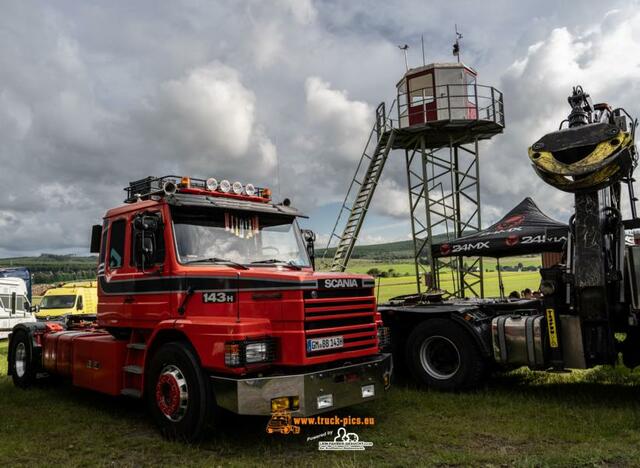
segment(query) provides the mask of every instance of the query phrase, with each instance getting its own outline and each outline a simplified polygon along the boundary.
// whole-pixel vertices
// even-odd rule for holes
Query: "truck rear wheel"
[[[16,387],[26,388],[30,386],[35,382],[37,370],[33,357],[33,352],[31,339],[24,330],[18,330],[13,333],[11,339],[9,356],[10,356],[9,364],[13,382]]]
[[[455,390],[473,388],[479,384],[484,374],[485,362],[481,353],[471,336],[457,324],[450,320],[440,319],[433,319],[423,322],[417,326],[409,336],[406,347],[406,360],[411,374],[418,382],[433,388],[443,390]]]
[[[213,412],[214,400],[207,377],[201,368],[194,352],[189,345],[179,342],[171,342],[161,346],[152,357],[148,371],[146,387],[147,403],[156,423],[165,437],[172,440],[194,441],[200,438],[209,419]]]

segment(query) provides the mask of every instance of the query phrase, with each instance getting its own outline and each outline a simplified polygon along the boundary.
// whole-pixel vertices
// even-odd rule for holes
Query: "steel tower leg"
[[[480,188],[479,159],[478,143],[476,139],[473,143],[466,145],[457,144],[452,142],[454,158],[453,165],[454,182],[453,187],[456,208],[455,213],[456,218],[455,225],[456,238],[481,229],[481,211]],[[460,296],[464,297],[467,291],[474,296],[484,297],[484,273],[482,256],[469,261],[466,269],[464,264],[458,266],[460,290]]]
[[[434,236],[442,235],[447,239],[453,239],[481,228],[479,181],[478,146],[476,141],[469,145],[460,145],[453,141],[447,146],[429,149],[423,135],[415,141],[413,148],[405,151],[411,224],[413,239],[416,278],[418,294],[422,292],[424,285],[421,280],[430,272],[432,287],[439,288],[447,276],[451,276],[452,288],[448,288],[452,296],[463,297],[468,293],[475,296],[484,297],[483,270],[482,258],[475,258],[465,267],[465,261],[461,258],[450,258],[434,259],[431,252]]]

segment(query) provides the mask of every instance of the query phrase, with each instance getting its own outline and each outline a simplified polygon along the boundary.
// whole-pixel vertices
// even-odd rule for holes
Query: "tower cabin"
[[[432,143],[439,144],[440,140],[447,141],[450,136],[464,136],[463,140],[482,139],[488,138],[502,131],[504,124],[502,93],[491,86],[477,85],[477,72],[472,68],[462,63],[433,63],[408,70],[397,84],[398,124],[399,131],[419,132],[429,136]]]
[[[442,120],[468,120],[477,118],[477,92],[476,78],[477,74],[475,70],[461,63],[433,63],[407,71],[397,85],[398,95],[400,128],[424,124],[430,122]]]

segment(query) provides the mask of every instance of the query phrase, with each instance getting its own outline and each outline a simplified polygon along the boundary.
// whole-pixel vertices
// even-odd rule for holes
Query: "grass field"
[[[349,426],[349,431],[357,432],[361,440],[373,442],[374,446],[363,452],[318,452],[317,441],[306,440],[336,427],[303,427],[300,435],[268,435],[265,431],[267,418],[223,415],[207,439],[196,446],[167,442],[158,435],[140,401],[109,397],[73,388],[63,383],[50,383],[25,391],[15,388],[6,374],[7,341],[0,343],[0,466],[138,466],[373,466],[640,466],[640,370],[605,367],[565,374],[549,374],[522,369],[495,376],[482,389],[466,393],[448,394],[418,388],[404,378],[397,379],[386,398],[337,412],[343,416],[376,417],[376,425],[372,427]],[[413,275],[381,279],[380,299],[415,291]],[[538,272],[504,272],[505,291],[537,288]],[[381,269],[413,274],[413,265],[406,263],[380,265],[357,260],[351,264],[351,271],[365,272],[374,266]],[[486,295],[497,295],[497,273],[485,273]],[[537,264],[538,258],[513,259],[514,263]],[[332,440],[328,435],[320,440]]]
[[[539,373],[521,370],[494,378],[485,388],[471,393],[448,394],[418,389],[407,383],[397,382],[386,398],[340,412],[344,416],[376,417],[376,426],[366,428],[348,427],[359,434],[360,440],[374,442],[365,452],[318,452],[316,443],[305,438],[325,432],[326,428],[304,426],[300,435],[269,435],[265,433],[266,418],[225,415],[218,424],[222,427],[197,446],[166,442],[156,432],[140,402],[104,396],[72,388],[64,384],[50,384],[25,391],[14,388],[6,374],[6,341],[0,347],[0,466],[42,466],[54,464],[69,466],[318,466],[454,466],[597,466],[601,465],[640,466],[640,373],[617,368],[602,368],[565,375]]]
[[[365,273],[375,267],[382,271],[392,270],[401,276],[395,277],[381,278],[377,279],[379,301],[384,302],[392,297],[416,292],[415,268],[413,263],[387,263],[383,264],[364,260],[354,260],[349,263],[348,271],[356,273]],[[533,290],[539,289],[540,275],[538,271],[527,271],[515,272],[502,272],[505,295],[514,290],[519,291],[529,288]],[[495,259],[486,258],[484,262],[484,269],[489,271],[484,272],[485,292],[485,297],[499,297],[499,288],[498,275],[496,268]],[[539,256],[528,256],[526,257],[514,257],[501,260],[501,265],[507,266],[514,266],[521,262],[523,266],[539,266],[541,262]],[[453,291],[453,281],[450,274],[444,274],[441,283],[441,288]]]

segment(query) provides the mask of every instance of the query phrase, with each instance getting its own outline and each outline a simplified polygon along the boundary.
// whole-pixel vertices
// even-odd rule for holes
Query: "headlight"
[[[257,342],[255,343],[250,343],[246,344],[245,349],[245,362],[248,364],[260,362],[264,362],[268,361],[268,344],[265,342]]]
[[[206,186],[207,190],[214,191],[218,188],[218,183],[217,179],[213,178],[210,178],[206,180]]]
[[[247,365],[272,362],[275,358],[275,341],[269,337],[264,339],[228,342],[225,345],[225,365],[229,367],[242,367]]]
[[[222,180],[219,185],[219,190],[224,193],[228,193],[231,189],[231,185],[229,181],[225,179],[226,180]]]

